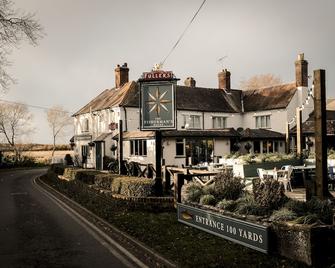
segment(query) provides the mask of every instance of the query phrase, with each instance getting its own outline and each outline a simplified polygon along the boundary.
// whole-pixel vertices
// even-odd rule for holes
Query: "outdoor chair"
[[[293,190],[291,184],[291,176],[293,171],[293,167],[289,165],[286,165],[284,166],[280,169],[285,171],[285,172],[281,174],[277,177],[277,180],[282,183],[283,183],[285,191],[289,190],[287,189],[289,188],[292,193]]]
[[[261,168],[257,168],[257,173],[262,183],[265,178],[265,174],[266,176],[265,170]]]
[[[334,190],[335,180],[334,167],[328,167],[328,185],[329,185],[331,190]]]

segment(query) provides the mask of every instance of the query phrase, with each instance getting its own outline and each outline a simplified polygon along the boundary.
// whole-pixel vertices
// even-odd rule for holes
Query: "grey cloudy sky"
[[[13,62],[10,72],[18,81],[2,99],[49,107],[59,104],[73,113],[103,90],[114,86],[114,67],[127,61],[130,71],[130,80],[137,80],[143,71],[148,71],[156,63],[163,60],[203,0],[173,0],[169,1],[157,0],[94,0],[14,0],[16,7],[26,11],[35,12],[47,35],[42,39],[36,48],[23,43],[19,50],[13,51],[11,58]],[[335,97],[335,37],[334,33],[335,17],[335,0],[310,1],[306,0],[229,0],[208,0],[177,48],[166,62],[164,69],[173,71],[182,82],[188,76],[194,77],[198,86],[217,87],[217,73],[224,67],[231,71],[232,87],[238,88],[240,81],[257,74],[272,73],[280,76],[284,82],[294,81],[294,62],[298,54],[304,52],[309,64],[309,73],[312,74],[314,69],[326,69],[328,97]],[[51,136],[44,111],[30,108],[34,114],[35,134],[31,137],[31,141],[41,143],[51,143]],[[221,65],[217,60],[224,56],[228,56]],[[65,137],[62,142],[67,142],[69,137]]]

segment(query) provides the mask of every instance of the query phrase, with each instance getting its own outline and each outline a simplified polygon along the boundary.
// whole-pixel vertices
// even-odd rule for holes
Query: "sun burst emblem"
[[[159,88],[157,87],[155,92],[154,95],[150,93],[149,94],[150,100],[149,100],[145,102],[149,105],[149,113],[150,112],[156,112],[158,118],[159,116],[160,118],[161,109],[163,109],[168,112],[169,110],[166,106],[166,104],[171,103],[171,100],[164,99],[164,98],[168,91],[166,91],[161,94]],[[152,104],[152,107],[150,107],[151,106]]]

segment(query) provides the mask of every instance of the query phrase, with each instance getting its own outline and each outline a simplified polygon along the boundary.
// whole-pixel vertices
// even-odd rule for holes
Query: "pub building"
[[[115,87],[106,89],[79,110],[73,115],[75,131],[73,139],[74,147],[74,154],[82,166],[89,168],[95,168],[99,170],[104,168],[104,160],[118,157],[120,151],[119,137],[122,137],[123,160],[138,162],[142,164],[155,164],[155,130],[150,130],[150,125],[161,127],[162,163],[166,165],[185,166],[203,163],[219,162],[222,157],[235,152],[246,153],[260,153],[285,152],[285,133],[287,123],[294,117],[297,107],[301,106],[309,93],[308,82],[308,62],[304,59],[304,55],[300,54],[295,62],[295,82],[288,83],[251,90],[231,89],[231,73],[226,68],[217,74],[217,88],[200,87],[196,85],[195,79],[191,77],[186,78],[183,85],[175,84],[173,99],[164,88],[153,86],[144,104],[140,105],[140,81],[129,81],[129,69],[127,63],[115,67]],[[159,79],[166,80],[173,78],[172,72],[154,71],[143,74],[143,78],[155,80]],[[308,103],[302,113],[303,122],[307,120],[310,112],[313,108],[313,102]],[[165,115],[171,112],[171,101],[175,101],[174,123]],[[150,117],[141,122],[143,113],[148,113]],[[141,112],[140,106],[146,108]],[[122,135],[119,134],[122,125]],[[290,124],[291,129],[296,125]]]

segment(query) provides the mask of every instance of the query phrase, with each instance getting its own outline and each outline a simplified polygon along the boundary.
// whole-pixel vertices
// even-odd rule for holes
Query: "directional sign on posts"
[[[176,129],[176,105],[175,101],[176,79],[171,71],[168,72],[159,70],[158,71],[146,72],[139,81],[141,86],[140,90],[141,130],[157,130]]]

